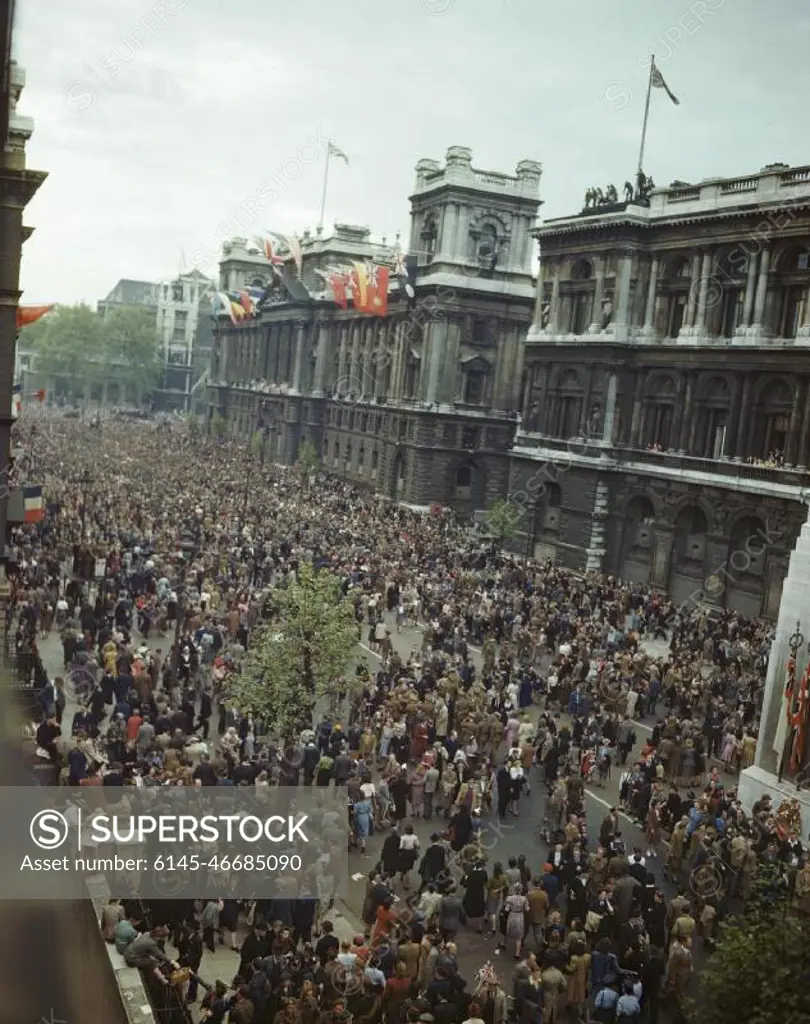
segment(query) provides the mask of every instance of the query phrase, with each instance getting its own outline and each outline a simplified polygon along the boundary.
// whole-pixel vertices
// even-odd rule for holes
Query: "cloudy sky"
[[[522,157],[540,160],[544,167],[542,217],[577,211],[588,185],[622,184],[635,170],[651,50],[681,106],[673,106],[662,91],[653,91],[645,164],[657,183],[747,174],[777,160],[799,165],[810,162],[808,127],[810,12],[804,0],[781,0],[772,13],[757,0],[566,0],[425,0],[271,3],[260,0],[18,0],[15,51],[28,76],[20,111],[36,119],[28,164],[51,175],[28,209],[26,221],[37,229],[23,251],[23,301],[96,301],[124,277],[156,281],[176,273],[182,254],[217,250],[221,236],[314,228],[318,218],[324,166],[316,147],[329,137],[349,156],[350,167],[331,161],[326,220],[369,225],[376,238],[408,237],[408,193],[420,157],[442,158],[450,145],[469,145],[478,168],[511,172]]]

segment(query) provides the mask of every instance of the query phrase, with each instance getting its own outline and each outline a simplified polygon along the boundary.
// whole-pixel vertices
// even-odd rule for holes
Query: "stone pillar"
[[[693,254],[691,262],[690,286],[689,290],[687,308],[682,327],[691,328],[694,326],[697,306],[697,300],[699,285],[700,262],[701,258],[699,254]]]
[[[338,375],[335,383],[336,393],[341,394],[345,393],[348,387],[348,368],[347,364],[348,358],[348,334],[349,328],[347,324],[340,324],[338,329],[340,333],[338,369]]]
[[[359,397],[362,391],[362,385],[360,378],[362,374],[361,369],[359,364],[363,325],[358,321],[351,325],[351,338],[350,361],[347,369],[347,373],[349,381],[349,391]]]
[[[317,326],[317,343],[313,385],[313,396],[324,397],[325,383],[331,326],[325,322],[319,322]]]
[[[744,377],[738,373],[734,379],[731,410],[727,430],[724,457],[732,460],[736,454],[736,442],[740,419]]]
[[[805,402],[800,431],[800,437],[798,453],[798,468],[806,471],[808,459],[808,445],[810,442],[810,400]]]
[[[609,513],[609,488],[604,482],[598,481],[596,485],[592,515],[591,533],[588,548],[586,552],[586,571],[601,571],[606,550],[605,529],[606,523]]]
[[[603,256],[598,256],[595,261],[595,278],[593,302],[591,317],[591,322],[589,328],[589,333],[599,333],[602,329],[602,304],[604,296],[604,282],[606,258]]]
[[[590,419],[590,410],[593,380],[593,369],[589,366],[586,370],[586,379],[580,418],[579,431],[583,436],[587,436],[588,426]]]
[[[646,334],[653,333],[655,325],[654,322],[658,275],[660,263],[659,259],[656,255],[651,262],[644,318],[644,330]]]
[[[702,335],[706,327],[706,317],[709,287],[711,264],[711,254],[708,249],[703,252],[702,258],[701,273],[697,308],[695,330],[695,334]]]
[[[686,379],[686,389],[682,415],[681,427],[677,450],[681,453],[685,453],[688,447],[694,397],[694,376],[690,372]]]
[[[446,208],[446,216],[442,228],[441,252],[449,257],[456,256],[456,251],[455,247],[457,235],[459,216],[459,205],[456,203],[449,203]]]
[[[550,333],[554,334],[559,333],[560,313],[560,289],[561,267],[561,260],[557,259],[554,270],[548,327]]]
[[[770,249],[764,249],[760,258],[760,263],[754,307],[752,327],[761,331],[763,327],[764,316],[770,265]]]
[[[796,388],[794,396],[786,443],[785,460],[786,466],[795,466],[797,461],[802,413],[807,402],[807,386],[804,378],[799,378],[796,383]]]
[[[668,590],[671,565],[674,534],[674,530],[670,524],[656,522],[654,533],[654,547],[652,561],[651,581],[654,586]]]
[[[437,391],[437,399],[440,403],[451,404],[456,400],[456,385],[458,377],[461,335],[461,324],[454,319],[448,319],[446,325],[446,338],[440,358],[440,370]],[[497,407],[502,407],[498,404],[500,387],[492,397],[492,406]],[[504,359],[505,352],[501,350],[499,362]]]
[[[753,313],[756,285],[756,272],[758,260],[756,253],[749,256],[747,272],[747,277],[744,296],[744,302],[743,315],[741,327],[746,329],[750,326]]]
[[[640,443],[640,438],[642,423],[642,411],[643,407],[642,402],[643,376],[641,372],[637,372],[634,394],[629,445],[632,448],[638,448]]]
[[[307,325],[306,321],[301,320],[296,323],[295,328],[296,332],[294,337],[295,342],[292,382],[292,389],[300,393],[302,386],[303,365],[306,340],[306,331]]]
[[[734,461],[743,461],[749,454],[746,441],[750,426],[749,420],[750,416],[751,380],[749,376],[745,376],[743,386],[736,440],[734,446]]]
[[[613,444],[613,439],[617,393],[617,376],[615,372],[611,372],[608,379],[605,407],[603,433],[601,444],[605,447],[611,447]]]
[[[540,363],[540,385],[537,403],[539,406],[539,413],[537,421],[534,427],[537,432],[543,434],[547,433],[546,419],[547,421],[547,402],[548,386],[550,374],[550,368]]]
[[[614,314],[613,335],[615,341],[622,342],[627,340],[629,331],[629,303],[634,254],[631,250],[620,252],[617,270],[616,281],[616,293],[614,297]]]
[[[797,682],[801,678],[807,658],[807,641],[810,637],[810,521],[805,521],[795,547],[790,557],[788,573],[783,585],[776,633],[770,651],[755,762],[756,767],[777,773],[784,749],[787,730],[784,705],[784,692],[787,663],[790,652],[790,639],[797,629],[805,636],[805,644],[799,651],[797,659]]]
[[[425,401],[429,403],[436,403],[438,399],[439,380],[443,354],[446,347],[448,326],[446,321],[431,321],[428,327],[429,334],[428,363],[426,370],[426,380],[422,382],[421,390]]]
[[[542,329],[542,312],[544,297],[544,283],[545,279],[544,270],[544,265],[541,258],[538,268],[535,305],[533,319],[533,328]]]
[[[799,326],[797,332],[797,338],[806,338],[810,337],[810,287],[805,295],[802,322]]]

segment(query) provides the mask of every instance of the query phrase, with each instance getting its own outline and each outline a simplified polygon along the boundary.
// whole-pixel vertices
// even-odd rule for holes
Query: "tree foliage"
[[[810,925],[797,917],[783,903],[769,908],[759,904],[740,918],[731,918],[721,929],[716,948],[700,972],[697,1005],[690,1016],[694,1024],[794,1024],[810,1019],[810,990],[807,951],[810,946]]]
[[[317,448],[310,438],[305,438],[300,445],[298,456],[298,460],[301,467],[307,474],[316,471],[320,463]]]
[[[224,416],[216,410],[211,419],[211,435],[216,438],[222,438],[225,434],[227,427],[227,423]]]
[[[496,544],[504,544],[514,536],[518,529],[522,515],[522,510],[515,504],[507,500],[502,500],[495,503],[487,512],[485,518],[485,532]]]
[[[264,438],[262,432],[257,430],[252,435],[250,443],[250,451],[253,456],[257,457],[261,455],[264,447]]]
[[[260,716],[285,739],[311,721],[312,711],[317,700],[327,694],[335,679],[344,674],[355,649],[358,635],[353,605],[342,592],[340,578],[305,563],[300,566],[297,579],[274,591],[273,595],[279,614],[278,621],[267,625],[258,631],[245,658],[242,674],[231,681],[228,691],[229,700],[239,710]]]
[[[105,382],[116,382],[125,390],[132,390],[144,398],[158,383],[161,366],[158,353],[158,342],[155,317],[148,309],[137,307],[121,307],[102,317],[85,304],[74,306],[60,306],[48,316],[21,331],[19,344],[32,347],[35,351],[34,370],[39,372],[68,381],[74,394],[89,386]]]

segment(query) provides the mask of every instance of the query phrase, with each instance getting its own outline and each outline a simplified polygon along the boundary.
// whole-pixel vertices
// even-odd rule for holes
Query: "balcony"
[[[810,486],[810,470],[801,471],[795,468],[762,466],[726,459],[711,459],[674,452],[602,445],[598,440],[582,437],[573,437],[569,439],[546,437],[538,433],[522,430],[517,436],[513,453],[518,457],[530,457],[538,461],[562,461],[557,459],[557,454],[564,454],[569,465],[587,465],[597,463],[600,470],[623,470],[644,472],[645,467],[649,467],[651,474],[683,479],[689,482],[730,487],[736,490],[750,490],[760,493],[773,493],[777,490],[782,496],[799,498],[799,493]]]

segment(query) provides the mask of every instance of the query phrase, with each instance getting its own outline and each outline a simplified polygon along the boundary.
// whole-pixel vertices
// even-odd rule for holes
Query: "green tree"
[[[158,383],[163,368],[159,357],[157,327],[154,313],[143,307],[122,307],[112,310],[102,321],[102,333],[107,377],[129,387],[143,398],[149,395]]]
[[[305,563],[300,566],[297,580],[273,592],[280,619],[260,629],[245,659],[242,673],[229,684],[228,697],[236,709],[263,717],[285,738],[312,721],[312,711],[317,700],[327,694],[334,679],[344,673],[355,650],[358,634],[353,605],[342,592],[340,579],[333,574]]]
[[[216,410],[211,419],[211,435],[216,438],[221,438],[225,435],[227,427],[227,422],[224,416]]]
[[[189,412],[185,418],[187,429],[189,433],[192,437],[198,437],[201,431],[199,418],[194,412]]]
[[[501,546],[510,540],[517,532],[524,512],[517,504],[505,499],[497,502],[488,510],[485,516],[484,532],[496,545]]]
[[[783,899],[770,905],[755,894],[746,909],[745,917],[732,918],[721,927],[715,950],[700,970],[697,1002],[691,1009],[691,1020],[698,1024],[786,1024],[810,1019],[810,996],[808,992],[807,951],[810,946],[810,924],[792,914]]]
[[[262,454],[264,445],[264,438],[261,431],[257,430],[253,434],[250,441],[250,451],[253,456],[258,458]]]
[[[42,327],[34,333],[34,325],[21,331],[21,342],[31,339],[35,347],[34,370],[48,376],[63,378],[69,382],[71,392],[76,395],[102,379],[104,374],[104,343],[101,318],[87,305],[82,304],[75,306],[60,306],[41,321]]]
[[[303,471],[308,474],[316,471],[319,466],[320,461],[317,449],[311,439],[305,438],[299,447],[298,460]]]

